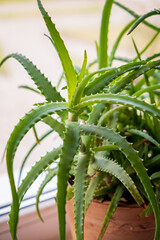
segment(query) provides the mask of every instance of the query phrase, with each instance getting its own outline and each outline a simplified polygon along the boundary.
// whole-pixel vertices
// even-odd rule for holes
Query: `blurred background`
[[[45,75],[55,86],[62,72],[61,66],[56,52],[48,38],[43,34],[48,34],[42,18],[37,6],[36,0],[0,0],[0,60],[8,54],[17,52],[21,53],[31,60]],[[84,50],[87,50],[88,62],[90,62],[96,58],[95,41],[99,41],[99,29],[101,18],[101,13],[105,0],[43,0],[44,7],[49,13],[55,23],[57,28],[61,35],[69,51],[71,57],[74,64],[82,66]],[[37,94],[24,89],[17,88],[21,85],[28,85],[33,86],[32,82],[21,65],[13,59],[9,59],[0,69],[0,148],[0,160],[2,158],[5,147],[10,134],[19,119],[23,117],[25,113],[31,109],[34,103],[43,102],[43,98]],[[110,25],[109,50],[111,48],[120,31],[132,18],[128,13],[116,6],[112,8],[112,15]],[[133,10],[140,15],[155,8],[160,8],[160,0],[118,0],[123,4]],[[31,130],[24,139],[17,152],[14,167],[16,174],[26,154],[35,141],[34,135]],[[142,25],[136,29],[132,35],[138,47],[139,51],[145,46],[154,35],[154,31],[149,29],[146,26]],[[27,170],[41,155],[43,155],[59,142],[55,140],[56,136],[52,136],[48,141],[44,141],[30,157],[26,165]],[[126,35],[120,46],[118,56],[128,57],[129,56],[136,56],[131,37]],[[4,181],[7,183],[5,158],[0,164],[0,188],[4,185]],[[160,51],[159,37],[157,38],[151,50],[146,52],[146,55]],[[1,197],[0,205],[6,201],[5,192],[10,192],[8,185],[6,184],[4,190],[4,197]],[[38,125],[38,135],[41,136],[46,130],[45,126]],[[149,21],[155,24],[160,24],[159,18],[153,16]]]

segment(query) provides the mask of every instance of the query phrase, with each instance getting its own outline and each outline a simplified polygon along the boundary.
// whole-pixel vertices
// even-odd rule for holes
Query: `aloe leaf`
[[[87,188],[85,196],[85,212],[86,212],[91,202],[98,187],[100,183],[104,177],[104,173],[102,172],[101,172],[97,174],[97,176],[91,178],[90,182]]]
[[[41,92],[27,85],[21,85],[17,87],[19,88],[26,89],[34,92],[38,94],[41,94]]]
[[[147,134],[147,133],[137,129],[127,129],[127,133],[128,132],[132,134],[135,134],[142,137],[143,138],[147,139],[148,141],[152,143],[159,148],[160,148],[160,143],[159,143],[153,138]]]
[[[105,67],[107,67],[108,63],[108,41],[109,23],[110,15],[113,2],[115,1],[111,0],[106,0],[103,10],[101,23],[100,36],[99,45],[99,49],[98,53],[99,53],[98,59],[99,63],[99,69]]]
[[[123,193],[125,188],[124,187],[123,185],[118,185],[118,186],[112,198],[108,209],[104,219],[103,224],[98,237],[97,240],[102,240],[106,230],[112,217],[115,212],[121,197]]]
[[[138,97],[143,94],[147,92],[154,91],[152,90],[160,89],[160,85],[153,85],[155,86],[150,86],[140,90],[134,93],[133,96]]]
[[[154,173],[150,176],[151,180],[159,179],[160,177],[160,171],[158,171]]]
[[[122,38],[124,35],[132,25],[135,21],[136,20],[133,20],[129,22],[122,30],[118,36],[112,48],[112,50],[109,57],[109,66],[113,65],[112,64],[113,59],[114,61],[115,54],[118,47]]]
[[[113,145],[103,145],[105,146],[101,146],[91,149],[96,152],[99,151],[114,151],[112,150],[116,151],[114,150],[119,150],[119,148],[117,146]]]
[[[59,148],[55,148],[50,152],[49,152],[43,157],[41,157],[41,159],[35,163],[35,164],[27,174],[25,178],[23,179],[21,184],[18,189],[19,204],[20,204],[24,196],[24,195],[31,185],[40,174],[42,172],[51,164],[57,159],[58,159],[61,152],[61,147],[57,147]]]
[[[151,16],[155,15],[159,15],[160,13],[160,9],[155,9],[151,11],[147,13],[146,13],[137,19],[137,20],[132,27],[128,33],[129,35],[141,22],[145,21],[143,20]]]
[[[142,61],[140,62],[134,62],[123,65],[120,67],[109,71],[103,74],[96,78],[91,82],[86,87],[84,91],[84,95],[89,95],[94,94],[100,91],[110,84],[109,83],[113,82],[112,81],[125,73],[132,70],[140,68],[140,67],[146,63],[146,61]]]
[[[48,183],[54,178],[52,177],[55,177],[57,173],[57,168],[53,169],[52,170],[50,169],[48,174],[47,174],[45,178],[40,186],[36,195],[36,210],[39,217],[42,222],[44,222],[42,217],[40,213],[39,207],[39,203],[40,195],[41,195],[43,190]]]
[[[13,201],[12,208],[10,216],[9,225],[10,230],[13,239],[16,239],[16,231],[18,220],[18,207],[19,209],[18,202],[18,196],[16,190],[13,172],[13,161],[16,150],[21,140],[24,136],[29,130],[30,128],[34,126],[36,122],[40,121],[41,119],[45,117],[49,114],[51,114],[57,111],[63,110],[67,110],[68,108],[67,104],[65,103],[48,103],[43,105],[39,106],[39,108],[32,110],[27,114],[26,114],[24,118],[20,120],[18,124],[15,127],[8,141],[7,146],[6,155],[7,169],[10,183]]]
[[[96,103],[110,103],[121,104],[126,106],[130,106],[140,110],[158,118],[160,118],[160,110],[153,105],[147,103],[130,96],[121,94],[113,94],[110,93],[106,94],[98,94],[82,98],[82,102],[75,106],[75,110],[78,110],[85,107],[89,105],[92,105]]]
[[[116,112],[120,110],[126,108],[123,106],[117,106],[119,107],[112,108],[101,116],[99,120],[98,125],[103,125],[103,123],[107,120]]]
[[[137,203],[141,206],[144,202],[144,201],[141,196],[137,189],[135,184],[131,178],[125,170],[117,163],[109,159],[101,157],[95,157],[95,161],[93,162],[92,166],[94,169],[109,173],[114,176],[122,182],[122,183],[128,190],[134,198]]]
[[[57,92],[55,87],[53,87],[46,77],[40,71],[31,61],[21,54],[15,53],[16,54],[11,54],[4,58],[0,64],[0,67],[7,59],[12,58],[16,59],[24,68],[30,76],[38,88],[45,97],[47,101],[54,101],[52,102],[60,101],[64,101],[59,92]]]
[[[87,60],[87,53],[85,50],[84,55],[84,59],[83,63],[80,74],[78,78],[78,82],[82,82],[81,81],[83,78],[86,70]]]
[[[131,15],[136,18],[136,19],[140,17],[141,16],[135,13],[135,12],[130,9],[126,7],[120,3],[116,1],[114,1],[114,4],[123,9]],[[160,28],[159,28],[156,26],[146,21],[142,22],[147,26],[157,31],[159,31],[160,29]]]
[[[116,70],[115,68],[107,67],[108,68],[103,68],[96,71],[90,74],[89,74],[84,78],[82,80],[78,85],[76,89],[75,93],[73,97],[73,104],[71,105],[74,105],[80,102],[82,96],[85,88],[90,79],[95,75],[98,74],[105,72],[108,72],[106,73],[104,73],[104,75],[102,74],[99,78],[98,76],[99,82],[105,75],[105,74],[109,75],[108,74],[108,73],[111,70]]]
[[[69,55],[67,50],[61,37],[55,26],[55,25],[51,20],[51,19],[48,14],[43,7],[41,1],[39,0],[37,0],[38,4],[40,10],[47,27],[52,39],[54,43],[60,58],[63,68],[67,82],[68,90],[68,94],[69,102],[71,102],[73,96],[76,88],[77,83],[77,79],[75,70],[72,64],[72,62]]]
[[[160,223],[159,208],[157,203],[153,189],[145,168],[143,165],[142,161],[139,157],[137,153],[131,145],[131,144],[126,141],[126,139],[121,136],[117,133],[110,129],[105,128],[103,127],[99,127],[91,125],[80,125],[80,128],[82,132],[82,134],[95,136],[100,137],[106,139],[112,144],[116,145],[124,154],[134,169],[142,183],[147,194],[149,200],[152,206],[155,216],[156,231],[155,232],[155,240],[159,240],[160,231],[160,227],[159,229]]]
[[[28,152],[25,157],[21,165],[19,173],[18,182],[18,186],[19,186],[22,173],[23,170],[26,162],[28,158],[33,151],[36,147],[38,144],[37,142],[34,144],[33,145]],[[54,131],[52,130],[51,130],[47,132],[41,137],[40,137],[39,141],[41,142],[42,141],[49,135]]]
[[[47,116],[47,117],[43,119],[43,122],[49,126],[56,132],[58,133],[61,138],[62,138],[64,137],[65,125],[62,123],[58,121],[50,116]]]
[[[145,166],[148,168],[157,167],[160,165],[160,154],[157,154],[157,155],[153,157],[153,158],[146,162]]]
[[[84,238],[84,214],[85,200],[86,182],[87,172],[90,158],[89,154],[80,152],[78,156],[78,163],[75,176],[74,191],[74,213],[75,225],[76,239],[79,240],[83,240]]]
[[[121,79],[116,82],[111,86],[110,87],[109,91],[113,93],[116,93],[125,88],[127,84],[128,84],[134,80],[141,75],[144,74],[150,70],[153,69],[160,64],[160,60],[155,61],[151,62],[150,62],[136,70],[132,71],[134,72],[129,72],[128,75],[125,76],[121,78]]]
[[[57,204],[58,210],[59,226],[60,240],[64,240],[65,238],[65,207],[67,191],[67,182],[69,177],[69,173],[73,159],[77,151],[79,144],[80,136],[80,132],[79,128],[78,123],[74,122],[67,122],[66,132],[64,136],[62,151],[60,158],[58,173],[57,178],[58,176],[57,191]]]

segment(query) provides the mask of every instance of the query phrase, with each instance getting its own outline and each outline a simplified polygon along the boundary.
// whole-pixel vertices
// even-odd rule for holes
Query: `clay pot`
[[[129,205],[124,204],[120,204],[113,216],[110,222],[105,234],[103,238],[105,240],[154,240],[154,233],[155,229],[154,224],[154,216],[153,214],[148,217],[142,216],[141,218],[139,215],[143,209],[139,207],[135,204]],[[84,240],[96,240],[99,232],[101,228],[107,209],[109,205],[109,202],[102,202],[94,200],[91,204],[85,216],[84,233]],[[71,231],[73,240],[76,240],[74,229],[74,215],[73,211],[74,209],[73,202],[72,198],[67,204],[67,213],[69,218]]]

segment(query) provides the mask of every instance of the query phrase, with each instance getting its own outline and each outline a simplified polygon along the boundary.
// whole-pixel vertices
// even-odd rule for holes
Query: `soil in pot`
[[[106,240],[154,240],[154,233],[155,229],[154,224],[154,216],[153,214],[148,217],[143,216],[139,216],[143,209],[135,204],[128,205],[126,204],[120,204],[113,216],[108,227],[103,239]],[[96,240],[99,232],[101,228],[106,212],[110,202],[102,202],[94,200],[91,204],[85,216],[84,235],[85,235],[84,240]],[[74,229],[74,213],[73,198],[67,204],[67,213],[69,218],[71,231],[73,240],[76,240]]]

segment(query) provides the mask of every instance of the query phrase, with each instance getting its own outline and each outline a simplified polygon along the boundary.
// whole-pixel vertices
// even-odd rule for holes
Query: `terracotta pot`
[[[154,226],[154,217],[152,214],[148,217],[143,216],[139,218],[139,214],[143,210],[135,204],[129,205],[121,204],[117,209],[112,219],[111,220],[103,239],[106,240],[153,240],[154,236],[155,227]],[[93,201],[90,206],[85,216],[84,233],[85,237],[83,238],[86,240],[96,240],[100,229],[102,225],[105,214],[110,203],[108,202]],[[67,213],[69,218],[71,231],[73,240],[76,240],[74,229],[74,215],[73,211],[74,209],[73,204],[73,200],[70,200],[67,204]]]

